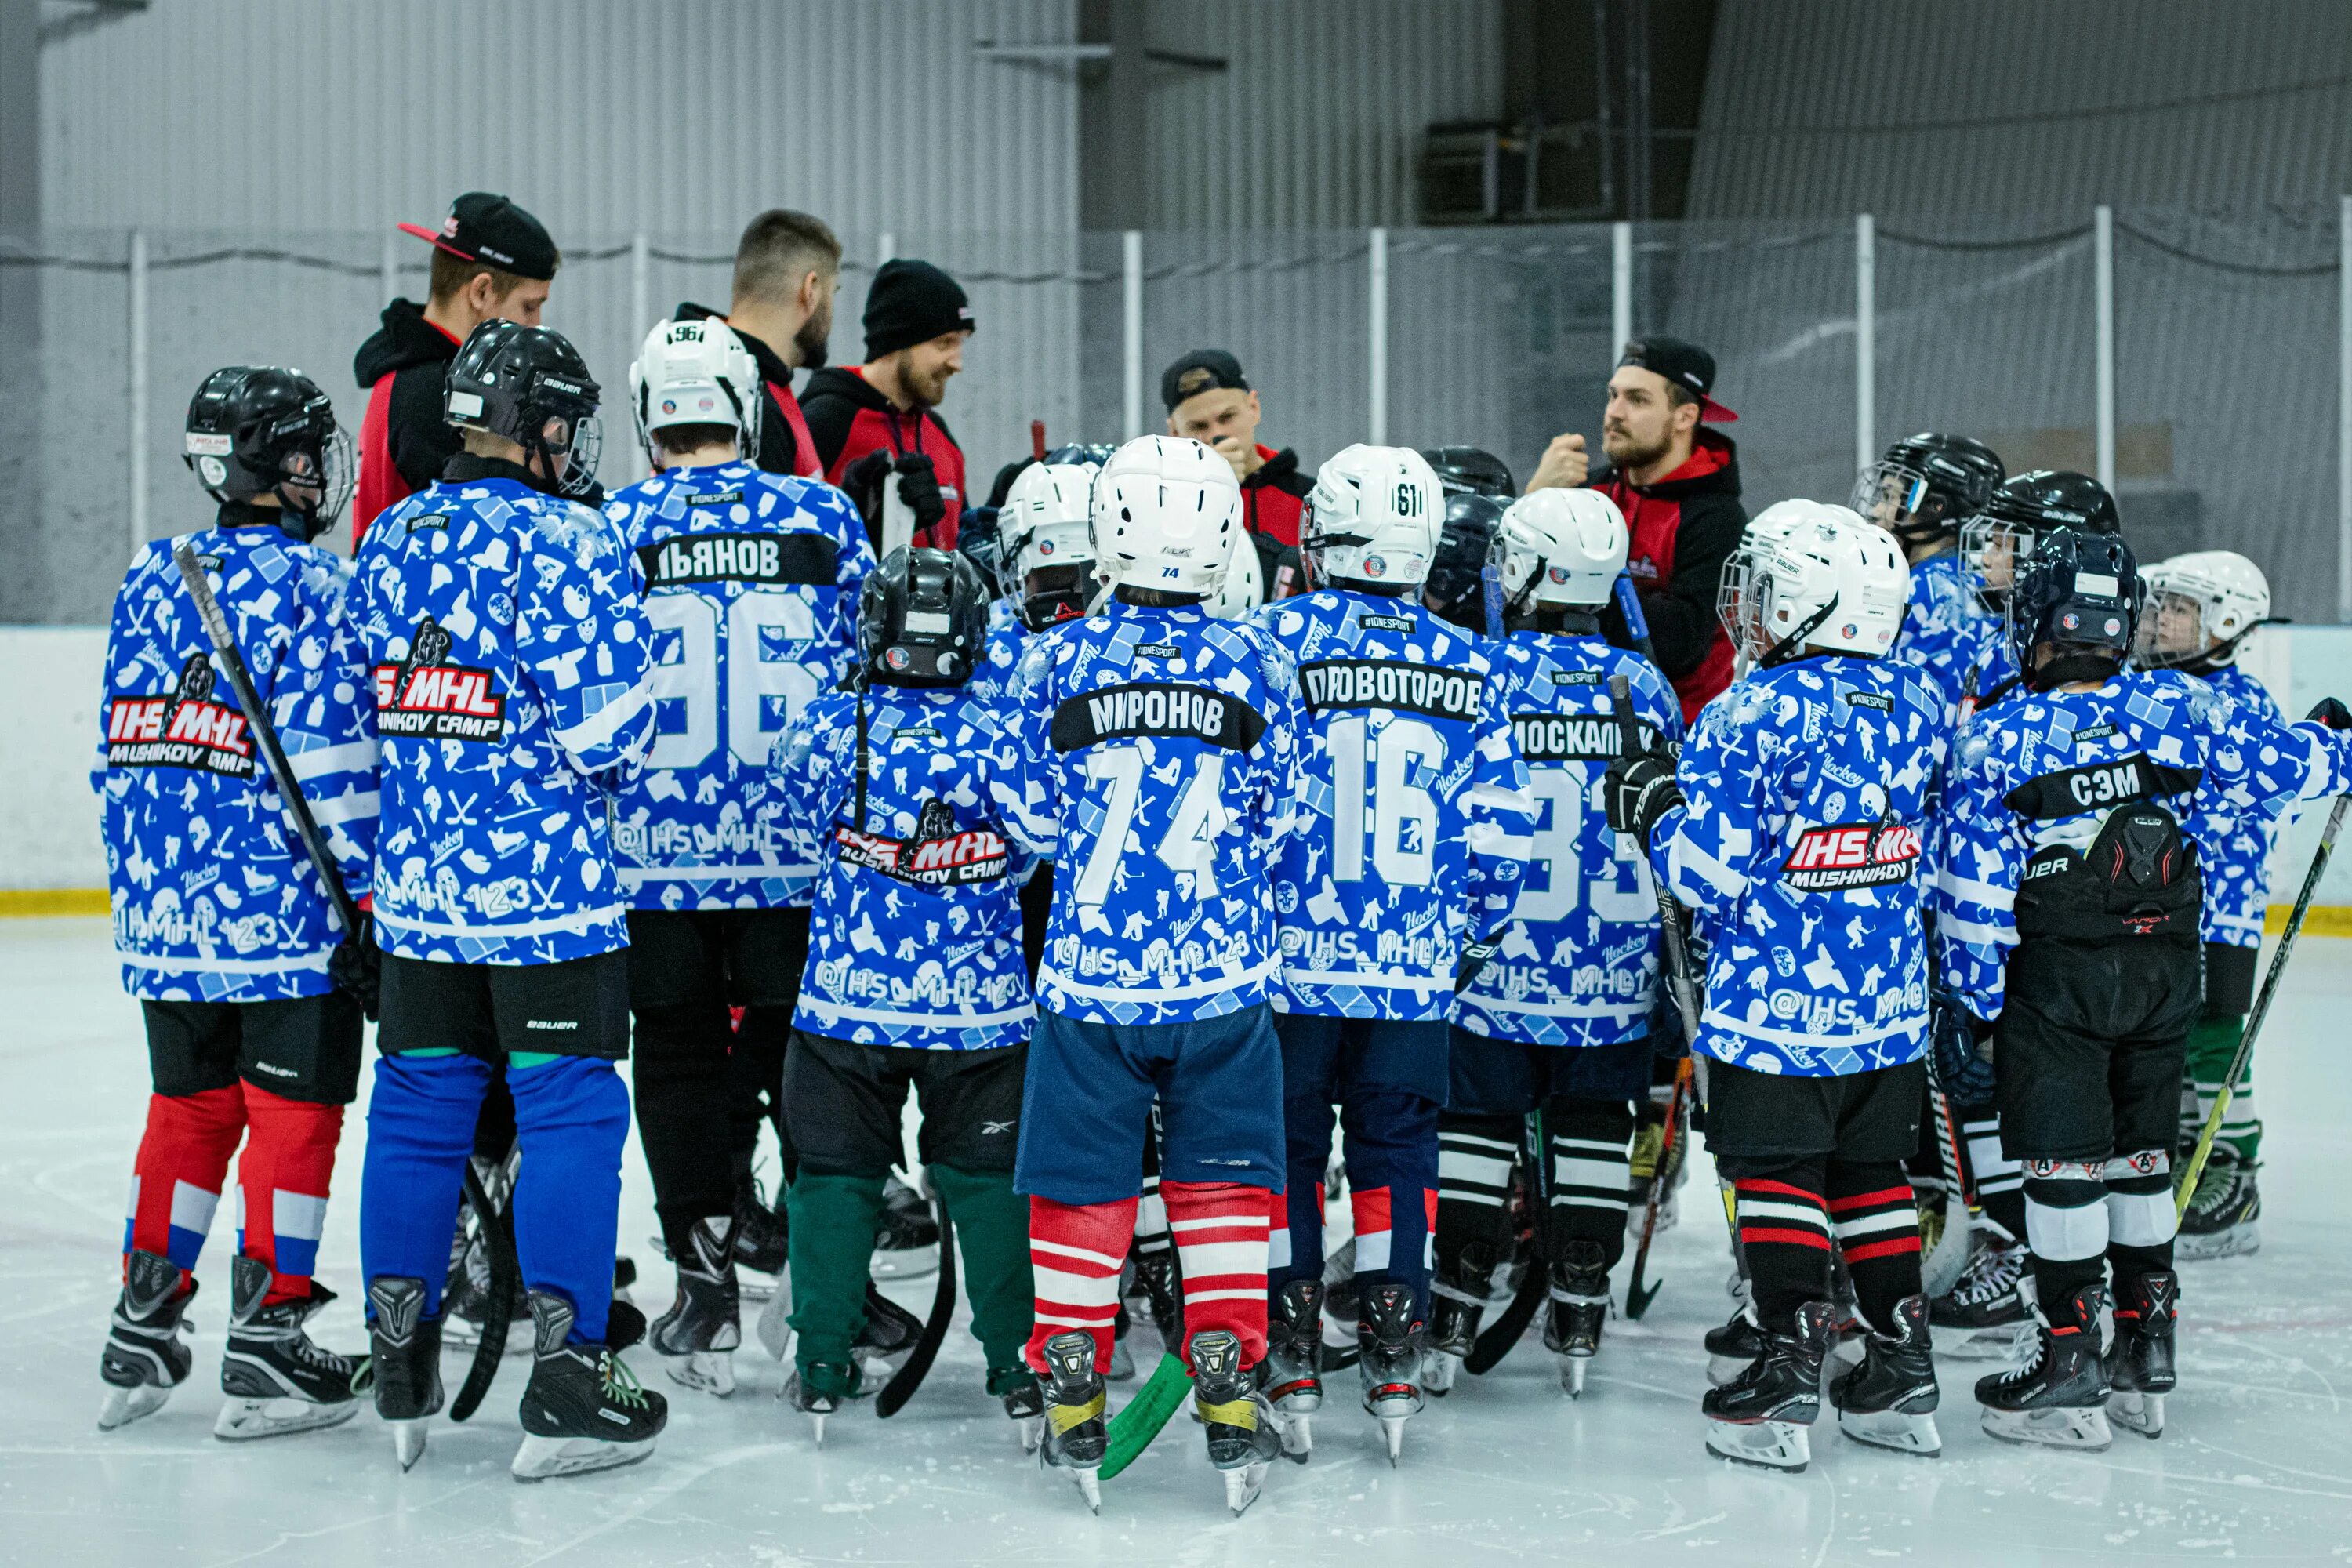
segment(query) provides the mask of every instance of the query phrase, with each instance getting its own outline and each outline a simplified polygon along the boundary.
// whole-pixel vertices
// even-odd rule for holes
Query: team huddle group
[[[1626,1239],[1669,1215],[1694,1121],[1727,1187],[1738,1311],[1707,1339],[1706,1447],[1737,1461],[1801,1469],[1824,1398],[1852,1439],[1937,1452],[1932,1337],[2016,1353],[1974,1392],[1994,1436],[2097,1447],[2115,1420],[2155,1436],[2174,1377],[2176,1164],[2247,1013],[2272,835],[2294,805],[2352,789],[2352,716],[2336,701],[2290,725],[2234,661],[2270,608],[2260,572],[2226,552],[2139,567],[2097,482],[2048,470],[2011,478],[1979,442],[1935,434],[1897,442],[1842,505],[1783,500],[1746,524],[1717,601],[1735,678],[1702,703],[1679,695],[1648,655],[1625,516],[1605,488],[1517,488],[1487,453],[1354,445],[1320,466],[1291,545],[1253,528],[1230,457],[1180,435],[1040,453],[947,550],[822,480],[761,468],[761,370],[723,320],[661,322],[627,377],[651,476],[589,504],[601,389],[560,333],[488,319],[448,363],[443,414],[463,444],[437,480],[382,512],[348,563],[319,544],[351,490],[347,447],[324,393],[296,371],[234,366],[208,377],[188,414],[186,460],[220,510],[214,526],[144,549],[115,602],[97,765],[125,985],[142,1001],[154,1080],[102,1367],[107,1428],[154,1412],[190,1373],[191,1272],[243,1142],[219,1436],[258,1437],[338,1425],[370,1396],[409,1467],[443,1405],[443,1336],[475,1347],[454,1415],[479,1403],[511,1321],[531,1356],[513,1474],[530,1480],[644,1459],[669,1413],[620,1359],[642,1337],[684,1388],[730,1394],[747,1285],[771,1289],[756,1326],[802,1413],[903,1400],[936,1353],[951,1291],[925,1323],[873,1286],[912,1234],[961,1270],[991,1394],[1088,1498],[1188,1393],[1231,1507],[1247,1507],[1276,1456],[1307,1460],[1328,1376],[1350,1365],[1394,1461],[1408,1418],[1540,1319],[1570,1394],[1601,1348]],[[364,1016],[379,1021],[359,1214],[369,1352],[326,1351],[304,1329],[331,1294],[312,1279],[343,1109],[356,1095]],[[650,1325],[619,1289],[617,1205],[633,1106],[677,1293]],[[2195,1196],[2207,1251],[2252,1246],[2253,1123],[2235,1123]],[[1105,1380],[1131,1371],[1129,1300],[1170,1353],[1115,1424]],[[1920,1215],[1970,1254],[1957,1286],[1929,1299]],[[911,1089],[929,1207],[893,1177]],[[1654,338],[1626,362],[1663,389],[1696,351]],[[763,1116],[782,1150],[780,1199],[750,1180]],[[1325,1256],[1324,1212],[1343,1170],[1353,1239]]]

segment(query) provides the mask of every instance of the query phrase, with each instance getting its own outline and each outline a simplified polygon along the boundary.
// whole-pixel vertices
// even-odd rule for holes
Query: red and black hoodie
[[[1255,448],[1263,463],[1241,482],[1245,525],[1253,533],[1295,550],[1298,544],[1303,508],[1315,482],[1312,476],[1302,471],[1297,453],[1289,448],[1277,451],[1261,444]]]
[[[823,477],[814,444],[801,405],[792,389],[793,370],[767,342],[730,324],[755,362],[771,402],[768,416],[761,420],[757,452],[749,455],[762,471],[813,479]],[[672,316],[675,321],[722,319],[721,313],[690,302],[680,302]]]
[[[1659,666],[1677,689],[1686,722],[1695,721],[1702,706],[1731,683],[1733,649],[1717,617],[1717,597],[1724,566],[1745,530],[1747,518],[1741,500],[1734,441],[1704,425],[1696,430],[1692,456],[1656,483],[1636,487],[1616,473],[1603,471],[1591,485],[1611,498],[1624,514],[1630,536],[1626,570],[1635,584]],[[1613,604],[1603,615],[1603,632],[1622,646],[1625,627]]]
[[[354,549],[375,515],[439,479],[448,460],[462,449],[462,437],[445,419],[446,374],[460,345],[457,340],[425,318],[421,305],[398,298],[382,310],[380,328],[359,349],[353,366],[359,385],[371,391],[358,442],[358,475],[352,510]]]
[[[802,405],[825,479],[839,487],[849,466],[874,450],[887,449],[894,457],[918,453],[930,457],[945,506],[945,517],[937,530],[919,530],[912,542],[917,547],[953,548],[966,495],[965,458],[943,422],[930,410],[898,411],[853,367],[827,367],[811,375]]]

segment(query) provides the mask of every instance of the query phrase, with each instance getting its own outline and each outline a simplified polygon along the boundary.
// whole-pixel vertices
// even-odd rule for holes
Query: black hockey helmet
[[[1961,525],[1961,552],[1979,609],[1985,614],[2000,614],[2011,584],[2035,553],[2037,539],[2061,528],[2099,536],[2120,537],[2120,521],[2113,498],[2098,480],[2077,472],[2042,469],[2021,474],[2000,484],[1979,512]]]
[[[1002,560],[1001,504],[969,507],[960,515],[954,551],[971,561],[981,574],[984,583],[994,584],[998,579]]]
[[[2041,690],[2069,680],[2105,679],[2120,668],[2131,645],[2142,596],[2134,554],[2120,534],[2062,526],[2038,535],[2031,556],[2021,561],[2006,603],[2010,647],[2030,686]],[[2035,652],[2045,644],[2053,649],[2053,656],[2036,668]]]
[[[1973,438],[1925,431],[1894,442],[1878,460],[1861,471],[1848,503],[1853,511],[1890,531],[1907,545],[1956,537],[1963,522],[1981,511],[2008,477],[2003,463],[1990,448]]]
[[[541,459],[550,490],[568,496],[585,495],[593,485],[601,449],[601,426],[596,415],[601,392],[578,351],[560,332],[492,318],[480,323],[462,344],[447,370],[444,416],[451,426],[481,430],[515,443]],[[558,457],[568,459],[559,470]]]
[[[281,505],[280,527],[296,541],[309,542],[333,527],[352,495],[355,477],[351,440],[338,423],[328,395],[300,371],[278,367],[230,366],[208,374],[190,405],[185,424],[184,459],[213,499],[225,504],[272,494]]]
[[[1463,494],[1509,498],[1517,493],[1511,471],[1501,459],[1480,448],[1463,445],[1425,448],[1421,454],[1438,476],[1443,489],[1449,497]]]
[[[1502,524],[1507,504],[1496,496],[1464,489],[1448,495],[1439,542],[1423,585],[1423,604],[1442,618],[1477,634],[1487,630],[1485,571],[1490,565],[1499,568],[1506,552]]]
[[[864,672],[867,679],[899,686],[950,686],[964,683],[982,658],[987,632],[989,589],[971,560],[952,551],[901,547],[893,551],[866,580],[860,598],[858,637]]]

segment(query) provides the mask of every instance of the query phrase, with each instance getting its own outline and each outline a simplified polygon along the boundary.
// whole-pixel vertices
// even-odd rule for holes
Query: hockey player
[[[1256,623],[1297,663],[1314,742],[1303,771],[1309,806],[1273,862],[1284,968],[1275,1000],[1282,1045],[1288,1223],[1273,1253],[1267,1385],[1305,1450],[1308,1415],[1318,1405],[1324,1176],[1338,1102],[1354,1220],[1361,1403],[1381,1422],[1391,1463],[1400,1453],[1404,1421],[1422,1407],[1421,1368],[1429,1309],[1429,1251],[1438,1194],[1438,1112],[1447,1095],[1447,1019],[1465,944],[1486,943],[1510,913],[1534,802],[1486,648],[1419,602],[1440,537],[1444,505],[1435,473],[1413,450],[1357,445],[1323,464],[1304,515],[1301,549],[1318,589],[1267,607]]]
[[[1622,748],[1608,687],[1612,675],[1627,677],[1639,721],[1665,743],[1681,740],[1681,704],[1650,660],[1604,642],[1598,621],[1626,557],[1627,530],[1613,503],[1597,490],[1545,489],[1515,501],[1503,519],[1501,575],[1508,638],[1495,656],[1499,696],[1529,772],[1538,809],[1524,875],[1499,951],[1456,998],[1442,1143],[1432,1379],[1449,1377],[1474,1344],[1498,1253],[1522,1117],[1540,1110],[1547,1161],[1533,1221],[1537,1265],[1549,1273],[1546,1337],[1570,1394],[1580,1394],[1609,1310],[1609,1274],[1624,1249],[1633,1103],[1650,1093],[1649,1020],[1659,993],[1658,905],[1648,868],[1627,837],[1610,831],[1601,806],[1602,772]]]
[[[1178,1238],[1189,1363],[1212,1464],[1225,1473],[1229,1506],[1245,1508],[1279,1446],[1278,1418],[1254,1382],[1265,1348],[1267,1220],[1283,1170],[1280,1106],[1265,1091],[1282,1069],[1268,998],[1278,963],[1270,865],[1293,827],[1307,732],[1289,658],[1254,624],[1214,621],[1201,605],[1217,588],[1243,522],[1233,467],[1199,442],[1155,436],[1124,445],[1095,478],[1090,510],[1094,555],[1115,586],[1102,611],[1034,639],[1007,689],[1007,766],[991,784],[1024,847],[1059,859],[1023,1109],[1016,1189],[1027,1194],[1037,1297],[1028,1363],[1046,1379],[1046,1461],[1070,1468],[1091,1500],[1107,1436],[1102,1368],[1109,1363],[1119,1271],[1133,1232],[1146,1117],[1157,1094],[1164,1133],[1162,1198]]]
[[[899,549],[865,583],[858,689],[819,696],[778,748],[774,773],[788,842],[819,868],[808,958],[786,1069],[785,1101],[800,1172],[790,1192],[795,1369],[785,1396],[818,1424],[848,1398],[873,1394],[852,1351],[867,1327],[871,1244],[882,1214],[884,1176],[901,1156],[901,1113],[910,1086],[921,1104],[920,1156],[961,1243],[973,1329],[986,1353],[987,1384],[1033,1444],[1043,1396],[1023,1356],[1033,1325],[1026,1205],[1012,1189],[1027,1042],[1034,1012],[1022,952],[1018,887],[1029,866],[1009,845],[989,780],[1000,759],[993,706],[968,685],[984,640],[989,591],[968,559],[945,551]]]
[[[766,395],[751,356],[723,321],[704,319],[658,323],[630,372],[632,407],[654,477],[613,493],[604,510],[646,575],[645,615],[655,633],[653,703],[667,720],[639,779],[613,804],[614,858],[629,903],[629,960],[636,1115],[667,1248],[678,1272],[675,1305],[651,1325],[649,1342],[680,1384],[722,1396],[735,1386],[730,1352],[739,1342],[738,1230],[773,1223],[751,1174],[758,1121],[736,1115],[731,1147],[710,1133],[756,1100],[730,1059],[738,1051],[781,1069],[807,940],[812,860],[785,847],[779,827],[786,805],[770,791],[767,763],[777,735],[851,667],[857,594],[874,563],[861,518],[842,493],[821,481],[767,473],[740,456],[757,447]],[[779,1237],[763,1239],[748,1259],[780,1270]]]
[[[192,1370],[184,1314],[196,1289],[193,1275],[232,1158],[242,1138],[237,1244],[216,1436],[241,1440],[337,1425],[355,1415],[367,1360],[315,1346],[303,1324],[334,1295],[312,1279],[344,1109],[356,1094],[363,1008],[374,1005],[367,933],[342,931],[234,700],[216,687],[209,640],[165,540],[140,551],[113,604],[92,783],[100,797],[122,983],[144,1013],[152,1086],[124,1231],[123,1284],[100,1366],[107,1390],[98,1424],[108,1430],[157,1411]],[[334,526],[352,493],[351,447],[322,390],[296,370],[230,366],[205,378],[188,411],[184,458],[219,508],[214,525],[189,536],[350,894],[367,897],[378,811],[376,738],[358,638],[345,609],[349,568],[315,541]]]
[[[2032,1356],[1976,1385],[1987,1432],[2011,1440],[2102,1449],[2111,1441],[2110,1418],[2155,1437],[2175,1378],[2174,1199],[2168,1177],[2187,1039],[2200,1013],[2199,922],[2203,865],[2224,858],[2221,824],[2250,824],[2352,784],[2352,736],[2315,723],[2287,727],[2179,670],[2124,671],[2141,588],[2127,544],[2071,526],[2080,504],[2054,500],[2007,600],[2011,649],[2027,673],[2027,691],[1979,716],[1960,742],[1950,788],[1936,930],[1944,971],[1976,1019],[1990,1021],[2004,1148],[2022,1163],[2038,1331]],[[2114,1273],[2113,1344],[2102,1358],[2106,1273]],[[2352,726],[2352,715],[2332,698],[2314,716]]]
[[[612,1297],[621,1157],[630,1110],[615,1065],[628,1048],[625,906],[610,843],[611,795],[633,779],[656,737],[650,629],[638,604],[637,568],[606,518],[567,499],[593,482],[597,390],[572,345],[554,331],[494,321],[477,329],[450,365],[446,410],[466,442],[439,481],[386,511],[373,527],[356,584],[383,743],[383,816],[374,910],[383,957],[383,1013],[363,1177],[362,1243],[373,1336],[376,1403],[404,1468],[423,1453],[426,1420],[438,1407],[442,1273],[478,1107],[494,1071],[511,1086],[523,1158],[511,1205],[536,1344],[512,1474],[527,1481],[641,1460],[667,1419],[663,1395],[640,1388],[617,1353],[643,1332],[643,1317]]]
[[[1921,923],[1920,834],[1947,752],[1941,705],[1909,667],[1885,658],[1902,623],[1906,568],[1892,539],[1844,509],[1827,508],[1791,527],[1759,564],[1746,601],[1749,673],[1707,708],[1676,764],[1661,751],[1611,765],[1606,788],[1612,826],[1635,834],[1678,899],[1711,918],[1706,997],[1696,1048],[1709,1059],[1707,1131],[1711,1152],[1738,1189],[1738,1225],[1763,1347],[1742,1373],[1705,1394],[1708,1447],[1725,1458],[1773,1468],[1803,1468],[1833,1321],[1830,1266],[1832,1236],[1843,1253],[1868,1333],[1861,1364],[1839,1375],[1831,1389],[1843,1431],[1859,1440],[1918,1453],[1940,1448],[1916,1210],[1902,1164],[1916,1148],[1928,1026],[1927,955]]]
[[[2268,892],[2267,865],[2281,819],[2264,814],[2241,819],[2222,803],[2199,841],[2210,847],[2202,862],[2203,1005],[2188,1043],[2187,1073],[2198,1120],[2183,1128],[2182,1145],[2190,1146],[2213,1106],[2242,1040],[2252,996]],[[2174,668],[2201,679],[2242,708],[2274,724],[2284,721],[2267,690],[2238,663],[2254,632],[2272,619],[2270,588],[2259,567],[2241,554],[2215,550],[2176,556],[2142,572],[2148,596],[2138,623],[2133,662],[2140,669]],[[2227,1115],[2180,1226],[2176,1254],[2189,1260],[2247,1254],[2259,1248],[2260,1197],[2255,1180],[2262,1129],[2253,1105],[2251,1062],[2234,1088]]]
[[[1852,510],[1885,530],[1901,543],[1910,570],[1908,602],[1892,657],[1923,670],[1956,714],[1983,658],[1991,626],[1972,614],[1968,579],[1958,550],[1961,525],[1982,510],[2007,477],[2002,462],[1988,447],[1969,437],[1926,431],[1896,441],[1858,477],[1851,501]]]

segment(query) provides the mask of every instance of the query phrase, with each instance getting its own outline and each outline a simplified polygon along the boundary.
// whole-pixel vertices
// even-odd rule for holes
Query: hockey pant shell
[[[246,1142],[236,1205],[239,1249],[273,1268],[269,1303],[309,1298],[345,1107],[355,1096],[362,1046],[362,1015],[351,996],[333,991],[317,996],[249,1004],[143,1002],[153,1089],[135,1164],[123,1247],[168,1255],[185,1272],[195,1266],[240,1137]]]
[[[628,1093],[611,1060],[556,1056],[509,1065],[503,1075],[514,1100],[522,1159],[511,1203],[522,1280],[527,1289],[559,1293],[574,1306],[573,1342],[601,1342],[605,1335],[615,1251],[621,1161],[629,1123]],[[425,1281],[425,1317],[439,1316],[452,1231],[477,1115],[494,1069],[476,1056],[413,1052],[380,1058],[369,1112],[361,1220],[363,1277],[406,1276]]]
[[[2203,1003],[2186,1046],[2186,1074],[2195,1118],[2182,1128],[2181,1145],[2193,1145],[2213,1107],[2242,1039],[2252,1001],[2259,948],[2205,943]],[[2252,1096],[2252,1063],[2250,1058],[2239,1078],[2214,1146],[2250,1165],[2259,1159],[2262,1128]]]
[[[1448,1025],[1285,1014],[1276,1020],[1282,1046],[1286,1175],[1285,1228],[1274,1240],[1268,1289],[1277,1293],[1292,1280],[1321,1279],[1323,1266],[1323,1179],[1331,1152],[1336,1104],[1354,1226],[1354,1274],[1363,1299],[1381,1283],[1402,1283],[1413,1295],[1416,1321],[1426,1321],[1438,1196],[1438,1114],[1446,1092]]]
[[[1240,1342],[1244,1366],[1255,1366],[1265,1350],[1268,1233],[1280,1214],[1281,1195],[1252,1184],[1163,1181],[1161,1184],[1181,1276],[1187,1363],[1192,1337],[1218,1330],[1232,1331]],[[1120,1275],[1134,1231],[1138,1201],[1132,1197],[1076,1205],[1033,1194],[1029,1201],[1029,1239],[1035,1285],[1034,1325],[1028,1346],[1028,1365],[1045,1374],[1044,1343],[1057,1333],[1080,1330],[1095,1338],[1097,1368],[1108,1368],[1113,1350]]]

